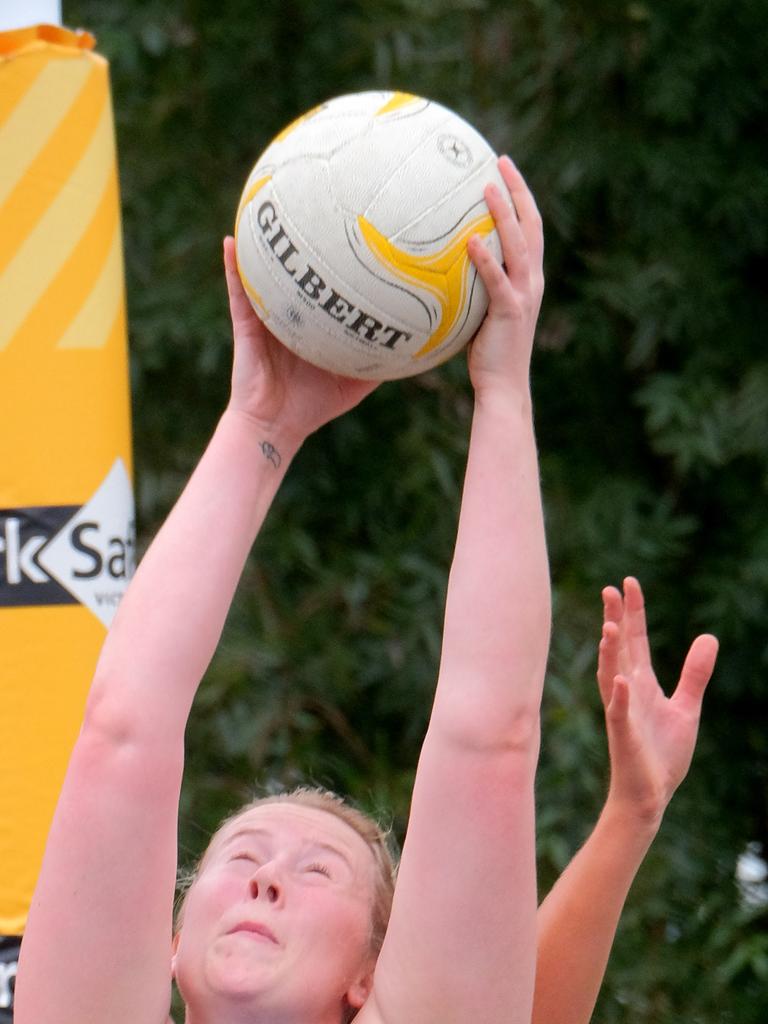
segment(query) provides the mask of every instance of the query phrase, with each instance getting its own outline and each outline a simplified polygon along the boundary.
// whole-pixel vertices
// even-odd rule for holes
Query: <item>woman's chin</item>
[[[229,936],[215,944],[206,961],[205,977],[210,989],[218,994],[238,997],[257,996],[266,991],[272,972],[266,964],[259,948],[248,938],[241,936]]]
[[[188,973],[181,968],[177,973],[177,985],[184,1001],[190,1007],[203,1001],[209,1008],[212,1002],[251,1001],[262,1003],[267,995],[270,987],[270,971],[246,950],[232,949],[233,943],[215,943],[206,957],[202,971],[193,968]]]

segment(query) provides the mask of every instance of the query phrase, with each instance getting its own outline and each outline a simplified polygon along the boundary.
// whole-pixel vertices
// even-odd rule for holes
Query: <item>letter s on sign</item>
[[[90,558],[93,566],[87,571],[74,570],[73,577],[80,579],[91,579],[96,577],[101,573],[103,565],[102,557],[97,549],[86,544],[82,538],[84,533],[88,530],[98,530],[98,524],[93,522],[85,522],[80,524],[72,531],[71,538],[72,545],[74,549]]]

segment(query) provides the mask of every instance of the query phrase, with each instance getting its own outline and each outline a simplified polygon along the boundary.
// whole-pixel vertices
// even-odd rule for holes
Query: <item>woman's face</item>
[[[375,861],[366,843],[349,825],[326,811],[289,803],[270,803],[251,808],[226,826],[215,836],[186,900],[182,927],[175,942],[174,974],[187,1007],[190,1023],[215,1013],[226,1021],[228,1004],[232,1014],[251,1007],[258,1019],[294,1019],[338,1024],[345,1006],[360,1006],[368,993],[373,966],[369,944]]]

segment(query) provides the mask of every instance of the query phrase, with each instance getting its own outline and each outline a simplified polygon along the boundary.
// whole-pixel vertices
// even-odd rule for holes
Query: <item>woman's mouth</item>
[[[250,921],[242,921],[233,927],[228,934],[241,933],[246,933],[251,935],[256,939],[260,938],[268,941],[277,944],[277,939],[269,928],[262,923]]]

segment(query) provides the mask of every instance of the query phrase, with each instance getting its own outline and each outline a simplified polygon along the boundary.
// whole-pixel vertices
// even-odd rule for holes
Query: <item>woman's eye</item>
[[[326,866],[320,863],[312,863],[307,866],[306,871],[314,873],[318,873],[326,877],[330,878],[330,872]]]

